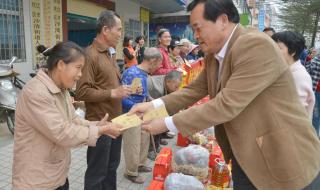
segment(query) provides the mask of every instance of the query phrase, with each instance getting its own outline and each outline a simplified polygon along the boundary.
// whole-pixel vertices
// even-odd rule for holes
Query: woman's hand
[[[114,139],[121,135],[121,130],[122,126],[121,125],[109,122],[106,123],[108,124],[99,127],[99,136],[103,135],[107,135]]]

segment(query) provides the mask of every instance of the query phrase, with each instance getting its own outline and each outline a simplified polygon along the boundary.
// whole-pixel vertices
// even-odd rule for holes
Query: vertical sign
[[[53,34],[54,36],[54,41],[57,42],[62,42],[63,40],[62,20],[62,7],[61,0],[54,0],[53,9],[54,27],[53,26],[54,30]]]
[[[149,10],[146,9],[142,7],[140,9],[140,19],[142,22],[149,23],[150,18],[150,14]]]
[[[43,20],[44,18],[43,27],[43,34],[41,35],[44,35],[44,45],[47,47],[51,47],[52,45],[51,34],[51,0],[43,0]]]
[[[62,18],[62,9],[61,0],[31,0],[32,24],[33,42],[33,68],[37,64],[41,64],[42,56],[37,52],[36,47],[37,45],[42,44],[47,47],[51,47],[57,42],[63,41]]]
[[[35,64],[40,63],[40,60],[41,58],[39,54],[35,49],[38,44],[40,44],[41,38],[41,27],[40,29],[41,23],[41,5],[40,0],[33,0],[31,1],[32,15],[31,13],[32,19],[33,38],[33,48],[34,46],[33,55],[33,66],[35,66]]]
[[[262,7],[259,11],[258,20],[258,25],[259,31],[263,31],[264,27],[265,17],[265,11]]]

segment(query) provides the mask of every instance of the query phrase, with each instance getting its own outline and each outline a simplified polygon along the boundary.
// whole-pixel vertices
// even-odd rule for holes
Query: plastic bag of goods
[[[206,138],[207,136],[208,141],[215,140],[215,136],[214,127],[210,127],[210,128],[203,130],[203,133]]]
[[[181,149],[177,151],[174,155],[173,165],[173,169],[176,173],[177,172],[198,177],[200,179],[207,178],[208,176],[208,170],[209,154],[208,150],[199,145],[191,145],[189,146]]]
[[[169,175],[168,175],[164,183],[164,190],[203,190],[205,189],[203,184],[196,178],[192,176],[185,175],[180,173],[173,173]]]
[[[207,143],[207,139],[204,135],[200,133],[195,133],[197,134],[194,134],[191,136],[189,138],[191,142],[191,143],[199,145],[205,145]]]
[[[85,117],[85,111],[83,109],[79,108],[77,108],[75,112],[75,114],[79,116],[79,117],[84,119]]]

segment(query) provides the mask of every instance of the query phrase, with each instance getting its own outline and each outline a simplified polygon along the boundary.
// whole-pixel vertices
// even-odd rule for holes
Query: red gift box
[[[183,137],[181,133],[178,133],[177,140],[177,146],[183,147],[187,147],[191,142],[190,141],[187,137]]]
[[[167,147],[163,147],[161,151],[157,157],[155,161],[155,164],[153,172],[153,179],[156,180],[160,181],[164,181],[167,176],[171,173],[172,152],[172,149]]]
[[[162,155],[167,156],[167,155],[171,157],[172,159],[172,149],[168,147],[163,147],[160,152],[159,155]]]
[[[147,190],[163,190],[164,188],[164,182],[160,181],[153,180],[150,184]]]

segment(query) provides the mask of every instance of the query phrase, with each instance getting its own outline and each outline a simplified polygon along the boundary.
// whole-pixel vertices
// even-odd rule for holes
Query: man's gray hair
[[[162,54],[161,53],[158,48],[152,47],[148,48],[146,48],[144,52],[144,60],[150,61],[150,60],[154,59],[158,60],[162,60],[163,58]]]
[[[98,18],[97,19],[96,32],[99,34],[104,26],[105,26],[111,29],[111,28],[115,26],[116,22],[116,17],[120,19],[120,16],[113,11],[109,10],[104,10],[102,11],[101,11]]]
[[[182,78],[182,73],[178,71],[171,71],[165,75],[165,81],[180,80],[181,82]]]

